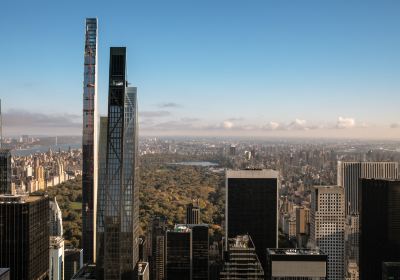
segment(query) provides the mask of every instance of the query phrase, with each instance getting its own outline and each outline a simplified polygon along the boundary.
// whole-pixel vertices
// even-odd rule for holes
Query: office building
[[[6,267],[10,268],[11,279],[14,280],[28,279],[32,280],[48,278],[49,273],[49,200],[47,196],[9,195],[0,195],[0,267]]]
[[[186,212],[186,224],[200,224],[200,212],[199,201],[197,200],[187,205]]]
[[[174,230],[166,232],[165,243],[166,243],[165,268],[165,280],[191,280],[191,260],[192,256],[191,247],[191,243],[192,235],[190,230],[186,228],[175,228]]]
[[[110,49],[109,86],[107,137],[105,176],[104,188],[98,201],[101,215],[98,228],[100,247],[98,251],[101,260],[97,260],[97,271],[107,280],[119,279],[131,279],[134,274],[134,270],[139,259],[138,241],[139,235],[139,205],[138,173],[137,98],[136,88],[126,87],[128,83],[126,79],[126,48],[122,47]]]
[[[0,268],[0,280],[8,280],[12,279],[10,277],[10,269],[8,268]]]
[[[167,231],[166,236],[166,279],[179,279],[208,280],[209,268],[209,257],[208,246],[209,242],[208,225],[204,224],[194,224],[190,225],[186,224],[177,224],[172,231]]]
[[[266,248],[274,248],[278,247],[278,172],[271,170],[239,170],[241,171],[228,170],[226,173],[226,226],[226,241],[237,236],[246,234],[250,235],[254,244],[259,259],[264,268],[266,259]]]
[[[359,210],[359,201],[358,197],[359,183],[360,178],[379,179],[398,179],[399,173],[398,162],[350,162],[338,161],[337,174],[337,184],[343,187],[345,191],[345,204],[346,216],[350,214],[358,214]]]
[[[230,238],[227,242],[228,246],[225,254],[223,267],[220,273],[220,280],[239,279],[243,279],[264,280],[264,271],[257,255],[256,250],[252,241],[251,237],[248,235],[244,235],[242,236],[238,236],[234,238]]]
[[[54,197],[50,202],[50,213],[49,211],[50,219],[50,233],[49,231],[50,236],[63,236],[62,214],[62,213],[57,202],[56,197]]]
[[[400,180],[386,180],[362,179],[359,187],[360,223],[360,245],[359,274],[361,280],[372,280],[380,279],[383,273],[382,270],[383,263],[396,262],[400,262]]]
[[[328,274],[330,280],[343,280],[345,275],[344,260],[344,226],[345,220],[344,191],[342,187],[336,186],[317,186],[312,189],[310,219],[310,243],[316,248],[318,248],[328,255]]]
[[[313,249],[267,249],[267,268],[265,272],[266,280],[295,280],[299,279],[304,280],[324,280],[328,279],[327,270],[328,256],[319,250]]]
[[[400,262],[384,262],[382,266],[382,280],[400,280]]]
[[[82,149],[82,240],[84,259],[84,263],[91,263],[95,262],[96,250],[96,222],[97,190],[98,150],[97,152],[98,138],[97,132],[98,126],[97,101],[97,47],[98,27],[96,18],[87,18],[86,22],[84,64],[83,102],[83,126]]]
[[[149,280],[149,263],[145,262],[139,262],[138,265],[138,280]]]
[[[50,271],[49,274],[49,279],[52,280],[60,280],[64,279],[64,240],[62,237],[58,236],[50,236],[50,248],[49,267]]]
[[[6,149],[0,149],[0,194],[11,194],[11,177],[12,173],[11,166],[11,155],[10,150]]]
[[[161,217],[157,217],[153,219],[151,230],[151,254],[149,257],[151,272],[150,270],[151,279],[158,280],[163,280],[165,275],[165,236],[167,227],[165,218]]]
[[[64,278],[65,280],[70,279],[83,267],[83,251],[82,249],[72,248],[65,248],[64,253]]]

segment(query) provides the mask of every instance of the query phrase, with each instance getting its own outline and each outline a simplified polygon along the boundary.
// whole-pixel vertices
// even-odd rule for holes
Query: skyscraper
[[[104,233],[103,244],[98,245],[104,248],[103,259],[97,263],[102,263],[100,269],[104,269],[104,278],[109,280],[118,279],[131,279],[138,260],[139,217],[138,170],[138,149],[137,128],[138,124],[137,113],[137,97],[136,88],[127,87],[126,72],[126,47],[111,47],[110,52],[109,85],[108,116],[107,135],[106,173],[103,193],[99,200],[99,208],[103,209],[101,220]]]
[[[2,127],[2,113],[1,102],[1,98],[0,100],[0,150],[2,147],[3,140]]]
[[[225,260],[219,279],[223,280],[236,279],[243,279],[264,280],[264,271],[260,262],[259,258],[256,253],[256,249],[252,240],[249,235],[238,236],[228,239],[227,244],[227,251],[225,254]]]
[[[99,178],[98,183],[98,200],[96,229],[96,261],[97,275],[100,280],[103,276],[103,272],[104,250],[104,212],[105,202],[106,174],[106,166],[107,144],[107,133],[108,117],[100,117],[100,122],[98,158],[98,174]]]
[[[226,176],[226,240],[240,235],[249,234],[254,244],[259,259],[264,268],[266,260],[266,248],[278,248],[278,172],[271,170],[241,170],[239,171],[227,170]]]
[[[56,197],[54,197],[54,199],[50,201],[50,236],[58,236],[62,237],[63,235],[62,215],[62,213],[57,202]]]
[[[186,223],[189,224],[199,224],[200,222],[200,209],[199,205],[198,200],[197,201],[193,201],[193,202],[187,205],[186,212]]]
[[[82,225],[82,244],[84,256],[84,263],[90,263],[95,262],[96,248],[96,219],[97,197],[97,158],[98,154],[97,150],[98,138],[97,132],[98,126],[97,103],[97,37],[98,33],[97,28],[97,18],[88,18],[86,22],[85,47],[84,60],[84,77],[83,100],[83,126],[82,149]]]
[[[161,217],[157,217],[152,221],[151,236],[151,243],[152,241],[151,250],[151,256],[149,257],[150,263],[151,273],[151,279],[158,280],[163,280],[165,273],[164,267],[165,263],[165,235],[167,227],[165,218]]]
[[[400,180],[384,180],[362,179],[359,187],[360,225],[360,280],[370,280],[382,279],[382,268],[384,263],[395,262],[400,262]]]
[[[166,244],[165,275],[165,280],[191,280],[192,274],[191,266],[192,262],[192,253],[191,248],[192,234],[190,230],[186,228],[175,228],[174,230],[170,230],[166,232],[165,242]]]
[[[344,224],[345,220],[344,199],[344,191],[342,187],[338,186],[315,186],[312,192],[310,218],[310,242],[313,246],[318,248],[328,255],[328,275],[330,280],[343,280],[345,271],[344,268]]]
[[[49,200],[47,196],[9,195],[0,195],[0,267],[8,267],[11,271],[11,280],[32,279],[46,279],[49,275]]]
[[[0,194],[11,194],[11,155],[10,150],[6,149],[0,149]]]
[[[350,214],[358,214],[359,210],[359,202],[358,198],[359,184],[359,178],[384,179],[398,179],[399,173],[398,162],[348,162],[338,161],[337,174],[337,184],[343,187],[345,192],[345,204],[346,216]]]
[[[58,236],[50,236],[50,248],[49,267],[50,271],[49,272],[49,279],[52,280],[57,280],[64,279],[64,240],[62,237]]]

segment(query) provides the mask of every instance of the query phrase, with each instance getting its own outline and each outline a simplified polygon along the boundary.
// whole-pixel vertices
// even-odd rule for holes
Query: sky
[[[140,135],[161,135],[303,137],[379,138],[400,139],[400,1],[394,0],[316,0],[288,1],[249,0],[121,1],[5,1],[0,4],[0,91],[5,135],[34,134],[63,135],[80,135],[82,128],[83,65],[85,17],[97,17],[99,22],[98,104],[100,113],[105,116],[107,109],[109,48],[113,46],[126,46],[128,55],[128,79],[132,86],[138,86],[139,104]]]

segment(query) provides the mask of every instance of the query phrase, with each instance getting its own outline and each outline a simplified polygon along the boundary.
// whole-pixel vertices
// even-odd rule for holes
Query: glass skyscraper
[[[138,125],[137,112],[137,95],[136,88],[127,87],[126,72],[126,47],[112,47],[110,51],[109,86],[106,157],[104,182],[100,182],[99,201],[99,223],[98,230],[99,238],[98,259],[97,266],[104,279],[132,279],[133,273],[138,260],[139,214],[139,193],[137,177],[138,167],[138,144],[137,129]]]
[[[82,241],[84,259],[85,264],[95,262],[96,250],[96,224],[97,192],[97,154],[98,156],[97,145],[98,139],[97,132],[98,127],[97,102],[97,18],[88,18],[86,22],[85,47],[84,60],[84,76],[83,109],[83,132],[82,145],[83,153],[82,157],[83,161],[82,166]]]

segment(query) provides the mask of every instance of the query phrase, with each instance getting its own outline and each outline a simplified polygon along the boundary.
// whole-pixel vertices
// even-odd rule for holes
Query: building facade
[[[64,278],[64,240],[62,237],[56,236],[51,236],[50,239],[50,248],[49,267],[50,271],[49,272],[49,279],[52,280],[63,280]]]
[[[108,107],[107,140],[107,148],[105,172],[106,172],[104,187],[98,201],[102,210],[101,224],[98,232],[104,236],[99,237],[103,253],[102,259],[97,262],[98,270],[103,270],[104,279],[132,279],[139,257],[138,247],[139,229],[139,212],[138,165],[138,142],[137,129],[138,125],[137,112],[137,97],[136,88],[127,87],[126,72],[126,47],[112,47],[110,51],[109,94]]]
[[[344,247],[344,226],[345,222],[344,191],[342,187],[338,186],[315,186],[312,192],[311,200],[310,223],[310,243],[316,248],[318,248],[328,255],[328,274],[330,280],[340,280],[344,279],[345,273],[344,260],[345,256]]]
[[[266,248],[274,248],[278,247],[278,172],[271,170],[242,170],[238,171],[230,170],[226,170],[226,216],[225,221],[226,241],[237,236],[246,234],[250,235],[254,244],[260,262],[265,268],[266,254]]]
[[[227,241],[228,246],[225,254],[223,267],[220,273],[219,280],[240,279],[264,280],[264,271],[257,255],[256,250],[252,241],[251,237],[248,235],[244,235],[231,238]]]
[[[0,195],[0,267],[10,267],[11,280],[28,280],[45,279],[49,277],[49,200],[47,196],[9,195]]]
[[[10,150],[6,149],[0,149],[0,194],[11,194],[11,177],[12,173],[11,166],[11,155]]]
[[[345,204],[346,216],[350,214],[358,214],[359,210],[359,198],[358,200],[359,182],[360,178],[381,179],[398,179],[399,173],[398,162],[350,162],[338,161],[337,174],[337,185],[342,186],[345,191]]]
[[[157,217],[152,220],[151,237],[151,254],[149,257],[150,265],[150,269],[151,279],[158,280],[164,280],[165,270],[165,236],[167,227],[165,218],[161,217]]]
[[[361,280],[381,279],[383,273],[382,268],[384,263],[393,262],[400,262],[400,180],[384,180],[362,179],[360,185],[359,191],[360,195],[360,256],[359,274]]]
[[[187,205],[186,212],[186,224],[200,224],[200,209],[198,201],[194,201],[194,202]]]
[[[65,248],[64,253],[64,278],[65,280],[70,279],[83,267],[83,251],[82,249],[72,248]]]
[[[96,254],[96,227],[97,187],[98,153],[97,149],[98,143],[98,125],[97,102],[97,48],[98,26],[96,18],[87,18],[86,22],[84,62],[84,77],[83,100],[83,126],[82,149],[82,239],[82,243],[85,263],[91,263],[95,262]]]
[[[324,280],[328,279],[328,256],[319,250],[311,249],[271,249],[267,249],[267,268],[265,272],[266,280]]]

